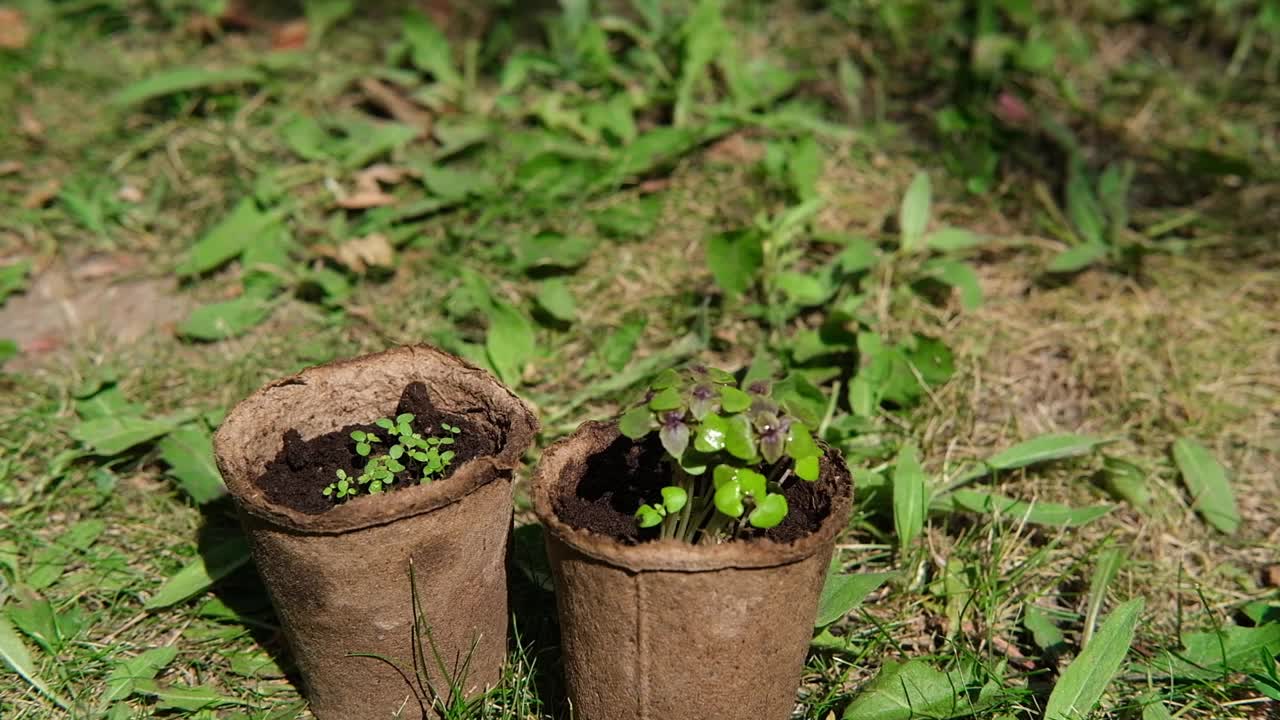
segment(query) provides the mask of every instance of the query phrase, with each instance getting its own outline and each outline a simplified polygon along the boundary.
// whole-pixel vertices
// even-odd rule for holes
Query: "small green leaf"
[[[520,385],[525,366],[536,356],[537,348],[535,330],[523,313],[507,303],[495,301],[489,310],[489,325],[486,335],[485,346],[488,359],[500,378],[510,386]]]
[[[1191,495],[1194,509],[1212,526],[1224,534],[1234,534],[1239,527],[1241,519],[1226,470],[1203,445],[1189,438],[1180,438],[1174,442],[1172,451],[1175,462]]]
[[[145,610],[155,610],[176,604],[202,593],[219,580],[250,561],[249,547],[243,535],[235,535],[211,547],[192,563],[180,570],[160,587],[144,606]]]
[[[953,260],[945,260],[929,264],[928,271],[940,281],[956,289],[960,293],[961,305],[965,310],[974,310],[981,306],[984,298],[982,289],[976,272],[970,264]]]
[[[1193,633],[1184,637],[1182,649],[1161,651],[1150,662],[1140,666],[1140,671],[1159,677],[1167,677],[1177,680],[1208,681],[1233,673],[1261,669],[1259,662],[1260,652],[1269,654],[1273,657],[1280,653],[1280,623],[1273,622],[1256,627],[1227,626],[1218,632]]]
[[[707,453],[716,452],[725,448],[728,429],[728,424],[722,416],[715,414],[709,414],[700,421],[693,446],[700,452]]]
[[[1062,673],[1049,698],[1044,714],[1045,720],[1078,720],[1089,716],[1106,688],[1120,669],[1129,650],[1144,603],[1143,599],[1139,598],[1125,603],[1114,611],[1103,624],[1092,641]]]
[[[583,265],[590,257],[595,247],[595,241],[584,237],[567,237],[559,233],[544,232],[523,239],[515,247],[515,263],[517,271],[524,272],[540,268],[549,268],[572,269]]]
[[[1151,494],[1146,481],[1147,473],[1137,465],[1121,458],[1106,456],[1103,460],[1104,473],[1101,483],[1103,488],[1114,497],[1127,502],[1136,509],[1143,512],[1149,512],[1151,505]]]
[[[82,421],[69,432],[73,438],[87,446],[96,454],[106,456],[116,455],[136,446],[162,436],[174,430],[175,425],[172,421],[147,419],[126,415],[114,415]]]
[[[1071,164],[1066,191],[1067,212],[1080,238],[1089,246],[1102,246],[1105,241],[1105,232],[1106,222],[1104,214],[1092,189],[1089,184],[1089,179],[1080,162],[1076,161]]]
[[[796,476],[807,482],[814,482],[820,477],[820,457],[815,455],[802,458],[795,461],[794,472]]]
[[[919,250],[930,219],[931,205],[931,186],[928,174],[922,171],[915,176],[901,202],[898,219],[901,231],[901,246],[903,250],[910,251]]]
[[[67,701],[48,687],[38,674],[36,666],[26,645],[4,614],[0,612],[0,660],[40,692],[65,710],[70,706]]]
[[[919,461],[917,448],[912,444],[907,444],[900,450],[895,466],[893,477],[893,503],[895,531],[898,537],[900,552],[905,554],[910,545],[923,530],[926,512],[927,490],[927,478]]]
[[[833,561],[829,569],[821,594],[815,627],[823,627],[844,618],[850,612],[860,606],[865,598],[894,575],[890,573],[878,573],[844,574],[840,572],[840,565],[838,561]]]
[[[451,48],[448,39],[431,21],[425,14],[417,11],[406,12],[402,21],[404,38],[410,49],[412,62],[419,70],[430,73],[438,81],[445,84],[456,84],[460,78],[453,61]]]
[[[625,315],[622,321],[604,341],[599,350],[601,357],[608,368],[616,372],[623,370],[630,361],[635,350],[636,345],[643,333],[647,323],[647,317],[643,313],[633,312]]]
[[[718,511],[730,517],[739,518],[745,510],[743,502],[743,490],[741,482],[736,478],[720,485],[714,494],[713,501]]]
[[[682,488],[674,486],[669,486],[661,488],[661,494],[663,498],[663,506],[668,514],[673,514],[681,511],[686,505],[688,498],[687,492]]]
[[[1106,441],[1091,436],[1068,434],[1047,434],[1017,444],[993,456],[986,461],[986,465],[992,469],[1005,471],[1050,461],[1086,455]]]
[[[757,498],[755,507],[748,517],[748,521],[751,526],[760,529],[767,529],[777,526],[785,517],[788,511],[787,501],[783,495],[775,493],[768,493],[762,498]]]
[[[1088,243],[1075,246],[1057,255],[1048,265],[1047,270],[1052,273],[1072,273],[1083,269],[1106,257],[1110,250],[1106,245]]]
[[[727,385],[722,385],[719,389],[721,400],[721,407],[724,412],[729,413],[738,413],[747,410],[752,405],[752,399],[750,395],[734,387]]]
[[[954,252],[966,250],[981,246],[986,243],[986,239],[969,230],[947,226],[928,234],[924,238],[924,244],[931,249],[940,252]]]
[[[997,514],[1017,522],[1025,521],[1032,524],[1066,527],[1075,527],[1087,524],[1109,513],[1114,506],[1100,505],[1082,508],[1073,508],[1060,504],[1036,502],[1030,503],[999,495],[966,489],[955,490],[950,497],[960,507],[966,510],[991,515]]]
[[[807,135],[795,143],[787,160],[788,180],[792,190],[800,201],[808,200],[817,196],[817,183],[822,174],[823,164],[823,150],[812,135]]]
[[[0,267],[0,306],[2,306],[10,295],[24,289],[26,285],[26,278],[32,266],[31,260],[23,259],[16,262]]]
[[[111,98],[110,104],[118,108],[126,107],[145,102],[152,99],[175,93],[202,89],[215,86],[225,86],[251,84],[261,84],[265,79],[263,75],[255,70],[247,68],[236,68],[219,70],[202,67],[178,67],[149,74],[146,78],[126,86]]]
[[[177,266],[176,271],[179,276],[192,276],[209,272],[240,256],[251,244],[258,242],[274,219],[271,215],[261,212],[252,198],[244,198],[238,202],[228,215],[207,231],[192,247],[183,261]]]
[[[654,527],[662,523],[664,516],[659,510],[647,504],[640,507],[634,515],[638,521],[639,527],[644,528]]]
[[[557,320],[567,323],[572,322],[576,316],[576,305],[573,296],[564,280],[560,278],[552,278],[539,283],[536,298],[537,305],[549,315]]]
[[[684,400],[680,392],[674,387],[667,387],[661,391],[650,400],[649,406],[652,410],[660,412],[674,410],[683,406]]]
[[[741,460],[750,461],[756,459],[757,451],[754,432],[749,418],[743,414],[737,414],[729,417],[726,422],[725,448],[729,454]]]
[[[1052,620],[1047,613],[1035,605],[1028,604],[1024,607],[1023,624],[1026,629],[1031,632],[1033,640],[1038,647],[1045,651],[1058,651],[1065,647],[1066,639],[1063,633]]]
[[[216,341],[240,336],[267,319],[272,310],[272,305],[256,298],[242,296],[233,300],[209,304],[195,309],[178,327],[178,334],[184,338],[203,341]]]
[[[174,660],[177,654],[177,648],[171,645],[148,649],[133,657],[118,662],[108,677],[104,702],[111,702],[125,699],[133,695],[136,680],[151,680]]]
[[[946,673],[938,671],[922,660],[912,660],[902,665],[888,661],[876,677],[864,687],[845,710],[842,719],[847,720],[920,720],[926,718],[942,719],[964,717],[991,705],[999,699],[999,686],[987,685],[978,690],[977,681],[972,666],[966,665]]]
[[[637,440],[648,434],[653,427],[652,418],[652,413],[647,406],[640,406],[630,410],[622,416],[619,422],[620,431],[629,438]]]
[[[198,504],[204,504],[225,495],[226,490],[214,459],[212,440],[208,431],[198,424],[188,424],[171,431],[157,445],[162,460],[170,466],[170,473],[176,480],[180,488]]]
[[[809,429],[804,423],[794,422],[789,429],[786,448],[786,452],[788,456],[798,461],[807,458],[820,456],[821,452],[814,441]]]
[[[707,258],[713,277],[726,296],[732,298],[742,294],[753,286],[764,259],[762,240],[757,230],[747,229],[727,232],[713,236],[709,241],[707,249]]]

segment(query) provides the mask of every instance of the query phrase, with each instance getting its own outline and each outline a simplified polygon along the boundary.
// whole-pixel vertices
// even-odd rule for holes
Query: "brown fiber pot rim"
[[[584,555],[631,572],[654,571],[694,572],[775,567],[804,560],[831,543],[846,524],[852,500],[852,480],[840,453],[824,444],[823,464],[836,470],[837,491],[831,498],[831,510],[816,531],[793,542],[781,543],[764,539],[707,546],[690,544],[671,539],[650,541],[635,545],[627,545],[610,536],[570,526],[554,513],[553,498],[565,483],[573,479],[563,477],[566,464],[575,457],[586,457],[603,450],[620,435],[616,422],[587,421],[572,434],[549,447],[542,454],[532,481],[532,493],[535,513],[546,529],[557,539]]]
[[[430,512],[457,501],[516,468],[539,430],[534,410],[490,373],[438,348],[423,344],[390,348],[384,351],[309,367],[293,375],[268,383],[234,406],[213,437],[216,462],[229,491],[242,511],[283,528],[306,534],[338,534],[389,523]],[[278,449],[283,431],[296,425],[289,421],[299,393],[340,393],[347,387],[360,387],[362,378],[375,367],[384,373],[385,396],[378,396],[378,402],[394,405],[404,387],[414,381],[423,382],[444,410],[456,412],[466,403],[483,413],[501,437],[496,454],[466,461],[448,479],[376,496],[361,496],[318,514],[307,514],[270,501],[254,482],[263,473],[263,463],[253,461],[253,443],[271,442]],[[351,416],[341,418],[328,432],[352,423],[369,422],[382,415],[368,407],[369,417]],[[269,431],[262,429],[266,418],[275,418]]]

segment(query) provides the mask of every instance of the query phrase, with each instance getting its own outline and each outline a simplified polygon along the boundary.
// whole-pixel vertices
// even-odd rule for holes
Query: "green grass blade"
[[[1108,548],[1100,555],[1090,582],[1089,596],[1084,627],[1081,642],[1081,647],[1087,647],[1094,632],[1098,615],[1105,597],[1107,588],[1126,560],[1126,552],[1121,548]]]
[[[259,72],[249,68],[237,68],[216,70],[200,67],[179,67],[157,73],[125,87],[112,98],[110,104],[118,108],[122,108],[142,103],[152,99],[180,92],[200,89],[215,86],[253,84],[260,84],[266,78]]]
[[[898,537],[900,552],[905,553],[911,543],[922,531],[926,513],[926,486],[927,480],[918,458],[918,451],[913,444],[908,444],[903,447],[898,456],[893,477],[893,503],[895,531]]]
[[[994,470],[1010,470],[1029,466],[1035,464],[1085,455],[1105,441],[1091,436],[1071,434],[1047,434],[1017,444],[989,458],[985,463]]]
[[[1141,597],[1125,603],[1114,611],[1103,624],[1094,639],[1063,672],[1051,694],[1046,707],[1045,720],[1081,720],[1091,713],[1104,691],[1119,670],[1130,647],[1145,602]]]
[[[180,570],[159,588],[143,608],[147,610],[155,610],[179,603],[203,592],[219,580],[248,562],[251,558],[247,541],[242,535],[236,535],[211,548],[195,561]]]
[[[1174,442],[1172,451],[1175,462],[1192,497],[1195,510],[1212,526],[1224,534],[1234,534],[1242,522],[1226,470],[1204,446],[1189,438],[1180,438]]]

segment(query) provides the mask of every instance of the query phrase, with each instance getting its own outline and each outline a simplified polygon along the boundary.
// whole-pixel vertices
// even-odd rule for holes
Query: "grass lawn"
[[[796,702],[796,718],[882,720],[918,717],[1280,718],[1280,78],[1280,4],[1273,0],[781,2],[371,2],[311,0],[256,9],[232,0],[7,0],[0,12],[0,717],[308,718],[282,638],[212,463],[209,435],[230,407],[262,383],[321,361],[426,341],[492,370],[538,409],[543,431],[527,460],[587,419],[613,417],[658,370],[696,358],[728,369],[770,372],[791,406],[843,452],[856,479],[855,509],[828,586],[862,588],[826,603]],[[504,685],[448,718],[567,718],[551,592],[522,477],[517,482],[517,632]]]

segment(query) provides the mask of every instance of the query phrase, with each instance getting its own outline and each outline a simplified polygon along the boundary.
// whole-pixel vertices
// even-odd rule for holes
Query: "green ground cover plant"
[[[616,416],[665,369],[696,361],[748,378],[771,378],[774,402],[845,458],[856,479],[855,510],[828,575],[796,718],[1266,718],[1275,699],[1280,597],[1276,579],[1278,283],[1280,8],[1273,0],[1144,2],[665,2],[433,3],[426,9],[311,0],[274,12],[243,11],[240,3],[10,0],[0,10],[0,712],[5,718],[86,717],[295,718],[307,713],[213,460],[210,437],[227,409],[266,378],[396,344],[429,341],[492,371],[540,408],[544,447],[588,417]],[[506,680],[483,699],[440,708],[450,718],[564,718],[551,590],[524,494],[517,492],[518,623]],[[682,514],[662,505],[656,533]],[[370,454],[400,443],[383,429]]]

